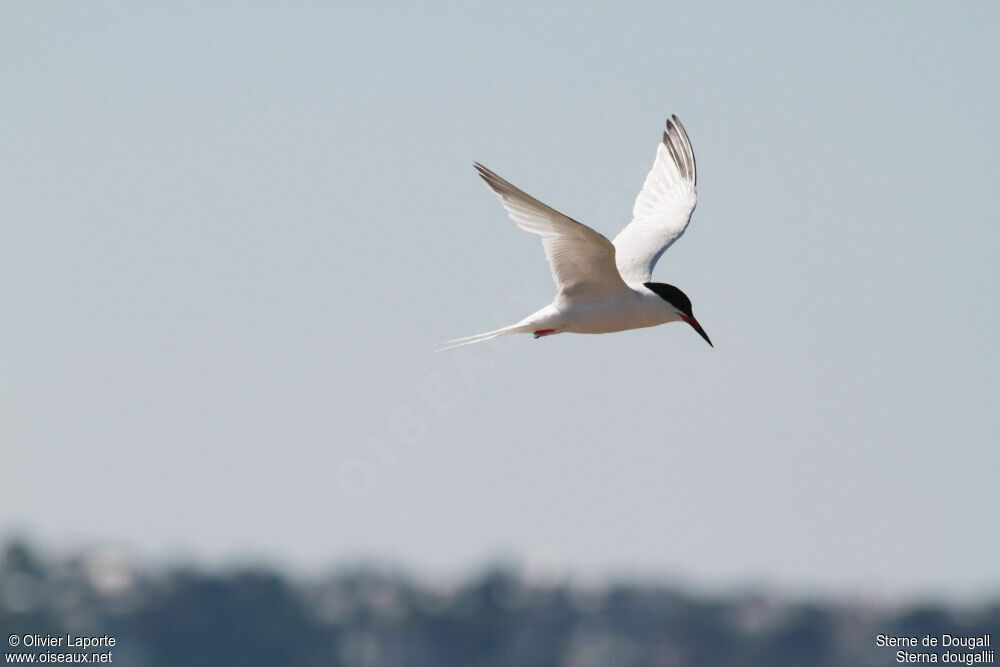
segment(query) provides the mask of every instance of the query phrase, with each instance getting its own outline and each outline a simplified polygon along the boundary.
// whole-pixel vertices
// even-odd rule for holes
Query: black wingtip
[[[686,131],[676,114],[672,114],[666,121],[666,130],[663,135],[663,143],[668,149],[683,178],[697,184],[697,169],[695,160]]]
[[[474,162],[473,164],[476,171],[479,176],[490,185],[491,179],[496,177],[487,167],[478,162]]]

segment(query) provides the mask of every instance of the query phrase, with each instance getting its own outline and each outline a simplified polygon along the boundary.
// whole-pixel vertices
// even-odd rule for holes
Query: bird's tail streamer
[[[525,330],[521,324],[515,324],[495,330],[465,337],[441,342],[433,345],[440,346],[434,350],[438,352],[458,347],[486,341],[501,336],[513,333],[517,333]]]

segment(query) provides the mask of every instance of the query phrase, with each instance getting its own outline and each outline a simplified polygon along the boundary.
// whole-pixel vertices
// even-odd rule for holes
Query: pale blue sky
[[[63,546],[109,542],[155,557],[185,554],[211,560],[259,556],[306,567],[370,555],[425,572],[462,572],[499,556],[585,576],[625,572],[716,586],[755,582],[842,592],[975,594],[998,589],[998,426],[998,90],[1000,8],[992,3],[793,3],[360,5],[305,3],[5,3],[0,9],[0,189],[7,387],[0,527]],[[477,159],[544,201],[610,236],[626,222],[668,114],[684,120],[699,162],[699,204],[688,232],[661,260],[654,277],[685,289],[716,348],[680,324],[612,335],[494,342],[435,355],[426,344],[513,322],[551,299],[553,290],[538,240],[518,230],[470,168]]]

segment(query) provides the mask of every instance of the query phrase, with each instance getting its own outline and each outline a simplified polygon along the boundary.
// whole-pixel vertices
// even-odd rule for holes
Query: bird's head
[[[709,345],[714,347],[708,336],[694,316],[690,299],[678,288],[669,284],[650,282],[644,283],[644,285],[666,302],[672,308],[677,319],[682,320],[690,325]]]

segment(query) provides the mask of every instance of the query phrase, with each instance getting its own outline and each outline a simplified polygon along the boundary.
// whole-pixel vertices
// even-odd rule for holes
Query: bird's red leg
[[[541,330],[536,330],[534,333],[534,338],[538,339],[537,338],[554,334],[556,330],[554,329],[545,329]]]

